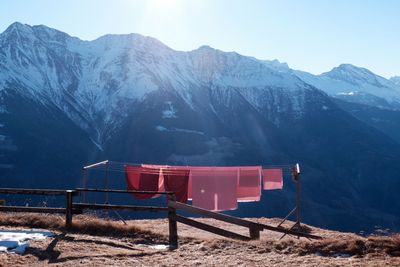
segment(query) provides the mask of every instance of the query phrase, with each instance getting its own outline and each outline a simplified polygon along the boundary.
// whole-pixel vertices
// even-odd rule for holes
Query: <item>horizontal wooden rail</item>
[[[43,189],[28,189],[10,188],[0,188],[0,194],[20,194],[39,195],[47,195],[58,196],[56,195],[62,196],[66,195],[66,190]],[[76,193],[77,192],[73,192],[74,196]]]
[[[174,192],[143,191],[104,189],[100,189],[80,188],[73,190],[36,189],[0,188],[0,194],[17,194],[40,195],[44,195],[61,196],[65,197],[65,208],[39,207],[13,206],[0,206],[0,212],[25,212],[48,213],[58,213],[65,214],[65,225],[66,229],[70,229],[72,226],[72,222],[73,214],[81,214],[84,209],[101,210],[112,210],[135,211],[162,212],[168,212],[168,214],[175,214],[170,211],[176,209],[167,207],[147,206],[119,205],[105,204],[83,203],[74,203],[72,198],[82,192],[120,193],[143,194],[157,194],[166,195],[169,200],[175,200]],[[169,219],[169,226],[170,224],[169,233],[170,249],[174,249],[177,248],[178,242],[178,238],[176,226],[176,221]],[[171,227],[171,225],[175,225],[175,227]]]
[[[7,212],[28,212],[47,213],[66,213],[66,209],[64,208],[60,208],[40,207],[35,207],[15,206],[0,206],[0,211]]]
[[[222,221],[241,226],[256,229],[263,230],[263,226],[257,223],[224,214],[214,212],[200,208],[177,202],[172,201],[168,201],[168,206],[176,209],[200,215],[207,216],[207,217]]]
[[[82,188],[78,188],[74,190],[80,192],[97,192],[116,193],[124,193],[143,194],[155,194],[168,195],[172,195],[175,193],[171,192],[167,192],[151,191],[143,191],[129,190],[125,190],[107,189],[100,189]]]
[[[83,209],[104,210],[113,210],[134,211],[143,211],[156,212],[166,211],[170,210],[166,207],[146,206],[142,206],[122,205],[100,204],[84,203],[74,203],[73,202],[72,207],[78,209]]]
[[[268,230],[279,232],[287,234],[295,235],[296,236],[309,238],[314,239],[322,239],[322,237],[314,235],[307,233],[301,232],[296,230],[292,230],[281,227],[272,226],[264,224],[259,224],[263,229]]]
[[[176,215],[171,215],[169,219],[197,228],[206,231],[219,235],[230,238],[248,241],[251,238],[229,231],[210,225],[190,219],[182,216]]]
[[[281,227],[277,227],[253,222],[239,218],[219,213],[217,213],[196,207],[181,203],[173,201],[169,201],[168,206],[175,209],[180,210],[199,215],[207,216],[207,217],[230,223],[249,228],[251,239],[259,238],[259,231],[265,230],[269,230],[298,236],[303,237],[315,239],[321,239],[321,237],[307,233],[302,232],[295,230],[288,229]]]

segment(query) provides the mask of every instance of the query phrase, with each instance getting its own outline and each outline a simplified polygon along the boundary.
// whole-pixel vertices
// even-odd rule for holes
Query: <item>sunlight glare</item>
[[[147,11],[152,13],[158,17],[158,19],[163,20],[168,19],[166,20],[173,19],[175,15],[176,16],[180,14],[182,5],[182,0],[148,0],[147,3]]]
[[[171,33],[171,31],[175,33],[175,37],[179,39],[182,38],[186,38],[184,33],[185,33],[184,8],[185,4],[183,0],[147,0],[138,26],[139,30],[146,35],[153,36],[164,41],[170,39],[170,34],[166,34],[167,32]]]

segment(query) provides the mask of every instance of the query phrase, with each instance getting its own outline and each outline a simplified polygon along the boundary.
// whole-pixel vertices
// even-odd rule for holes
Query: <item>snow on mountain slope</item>
[[[220,88],[235,90],[240,88],[241,95],[256,108],[261,109],[262,102],[259,96],[270,90],[277,90],[287,96],[288,101],[296,102],[290,108],[301,114],[301,91],[313,89],[290,72],[278,71],[285,66],[276,61],[261,61],[254,58],[242,56],[233,52],[227,53],[205,46],[189,52],[175,51],[153,38],[136,34],[120,35],[105,35],[93,41],[83,41],[59,31],[43,26],[32,26],[15,23],[0,35],[0,90],[12,82],[23,84],[19,88],[24,88],[20,93],[44,104],[51,103],[63,110],[73,121],[88,133],[96,144],[102,145],[121,124],[130,110],[134,109],[136,103],[141,101],[150,93],[157,90],[171,90],[178,94],[191,109],[197,108],[192,99],[194,94],[203,87]]]
[[[304,81],[333,96],[341,98],[351,102],[355,102],[383,108],[396,109],[400,109],[400,86],[392,80],[388,80],[382,77],[377,75],[366,69],[347,64],[342,64],[328,72],[317,75],[313,75],[309,73],[300,71],[294,71],[296,75]]]

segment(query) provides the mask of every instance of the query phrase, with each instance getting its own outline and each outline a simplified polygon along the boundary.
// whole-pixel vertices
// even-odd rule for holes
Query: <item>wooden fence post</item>
[[[67,190],[66,193],[66,220],[65,224],[66,228],[70,228],[72,224],[72,218],[73,214],[72,209],[72,197],[73,191],[71,190]]]
[[[174,207],[170,207],[168,204],[168,211],[169,231],[169,246],[170,250],[177,249],[178,247],[178,240],[177,227],[177,223],[175,219],[174,218],[176,215],[176,210]],[[171,201],[175,201],[175,196],[173,195],[167,195],[167,200],[169,205],[170,200]]]
[[[251,227],[250,225],[249,229],[250,239],[259,239],[260,237],[260,230],[259,228]]]

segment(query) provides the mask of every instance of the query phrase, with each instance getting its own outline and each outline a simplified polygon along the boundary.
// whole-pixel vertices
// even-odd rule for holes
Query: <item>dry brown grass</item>
[[[33,228],[54,229],[60,229],[63,227],[65,220],[61,216],[53,215],[35,214],[13,213],[0,213],[0,225],[5,226],[24,226]]]
[[[91,216],[75,216],[71,228],[68,229],[68,232],[75,233],[80,233],[99,236],[108,236],[141,238],[151,242],[152,240],[160,242],[167,241],[166,236],[160,235],[133,225],[125,225],[120,222],[102,219]],[[12,213],[2,213],[0,216],[0,225],[7,226],[14,226],[34,228],[39,228],[53,230],[66,231],[65,224],[65,218],[61,216],[55,215]]]
[[[371,236],[366,238],[352,234],[336,233],[330,233],[329,237],[319,240],[313,240],[286,238],[282,240],[275,238],[271,238],[258,241],[245,242],[226,239],[210,239],[206,242],[200,238],[190,237],[179,237],[180,243],[203,244],[199,249],[210,253],[218,251],[226,251],[234,249],[248,250],[251,251],[255,250],[259,253],[268,253],[272,252],[281,254],[302,255],[309,255],[318,254],[324,256],[333,256],[343,254],[362,257],[369,254],[397,257],[400,257],[400,234],[389,236]],[[148,229],[152,229],[148,224],[141,227],[137,225],[139,222],[131,223],[125,225],[119,222],[102,219],[91,216],[75,216],[72,227],[68,232],[86,234],[97,236],[122,237],[127,237],[140,243],[167,243],[168,239],[167,232],[153,232]],[[0,213],[0,225],[47,229],[65,232],[65,218],[57,215],[43,215],[16,213]]]
[[[357,237],[352,237],[345,239],[336,239],[332,238],[326,239],[310,242],[303,243],[299,252],[301,254],[319,253],[325,256],[331,256],[337,254],[342,254],[362,256],[368,254],[384,254],[392,256],[400,256],[400,234],[390,236],[371,236],[367,238]]]

